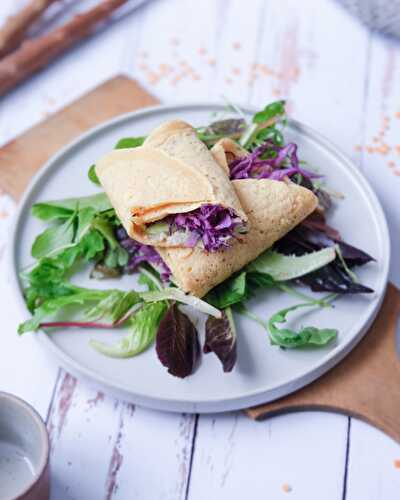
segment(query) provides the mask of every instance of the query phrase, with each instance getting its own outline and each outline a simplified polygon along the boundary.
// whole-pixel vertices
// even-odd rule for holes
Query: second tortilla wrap
[[[186,246],[178,238],[173,239],[165,228],[160,234],[150,233],[147,225],[163,219],[171,214],[187,213],[205,204],[220,205],[225,208],[233,210],[236,215],[245,225],[247,217],[229,180],[205,145],[200,141],[194,128],[182,121],[171,121],[160,126],[148,136],[141,148],[115,150],[101,158],[96,164],[96,173],[101,183],[129,236],[144,244],[171,247]]]
[[[253,260],[306,218],[317,207],[317,197],[309,190],[295,184],[266,179],[247,179],[231,181],[241,203],[248,216],[251,230],[233,243],[231,247],[222,252],[206,253],[197,248],[191,250],[179,248],[172,249],[156,248],[171,271],[175,282],[183,290],[199,297],[204,296],[207,292]]]

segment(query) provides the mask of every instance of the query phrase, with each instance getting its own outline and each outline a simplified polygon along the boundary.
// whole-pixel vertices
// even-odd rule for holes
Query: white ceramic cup
[[[39,415],[30,405],[18,398],[8,393],[0,392],[0,500],[48,500],[49,496],[49,440],[45,424]]]

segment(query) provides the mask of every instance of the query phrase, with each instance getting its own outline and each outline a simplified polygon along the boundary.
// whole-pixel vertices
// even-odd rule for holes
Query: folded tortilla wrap
[[[232,181],[234,187],[241,203],[249,218],[250,228],[249,232],[236,241],[226,250],[214,253],[207,253],[197,248],[192,250],[179,248],[156,248],[162,258],[172,272],[175,283],[183,290],[199,297],[204,296],[207,292],[253,260],[306,218],[317,207],[317,197],[309,190],[290,182],[277,181],[266,179],[245,179]]]
[[[171,247],[185,246],[185,239],[172,237],[166,224],[155,226],[150,223],[161,221],[171,214],[177,214],[190,212],[205,204],[218,205],[231,210],[246,225],[247,217],[229,180],[205,145],[198,138],[196,132],[189,124],[181,121],[171,121],[160,126],[149,135],[142,146],[132,149],[115,150],[102,157],[96,164],[96,173],[116,212],[128,234],[136,240],[144,244]],[[150,225],[158,230],[150,231]]]
[[[242,158],[249,155],[248,151],[243,148],[236,142],[229,138],[222,138],[212,147],[210,151],[217,162],[224,170],[229,177],[230,175],[229,163],[233,160],[238,158]]]

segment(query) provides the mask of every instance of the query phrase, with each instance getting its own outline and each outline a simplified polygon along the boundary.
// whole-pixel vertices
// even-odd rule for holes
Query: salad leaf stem
[[[83,321],[57,321],[53,322],[44,322],[40,323],[39,328],[66,328],[70,327],[85,328],[89,328],[110,329],[115,328],[116,325],[111,323],[86,322]]]
[[[358,283],[359,281],[357,275],[350,269],[345,260],[342,252],[339,245],[337,243],[335,246],[335,250],[338,257],[343,267],[347,273],[354,283]]]
[[[325,297],[321,299],[316,299],[308,296],[297,290],[291,286],[286,284],[281,283],[277,283],[276,286],[282,291],[290,295],[294,296],[303,300],[307,303],[311,305],[316,305],[322,307],[331,307],[333,306],[329,303],[337,297],[337,294],[330,294]]]
[[[257,315],[249,310],[243,303],[239,303],[241,304],[235,304],[233,307],[234,311],[252,320],[257,323],[262,327],[266,329],[267,329],[268,323],[261,318]]]

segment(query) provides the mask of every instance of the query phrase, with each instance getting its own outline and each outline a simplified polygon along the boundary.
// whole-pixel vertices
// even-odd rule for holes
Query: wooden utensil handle
[[[19,46],[23,39],[27,31],[30,27],[52,3],[59,0],[31,0],[21,11],[7,19],[5,25],[0,30],[0,59]]]
[[[48,64],[58,56],[79,41],[90,34],[98,23],[105,19],[115,10],[127,2],[127,0],[105,0],[97,6],[79,15],[64,25],[48,34],[26,42],[16,51],[0,62],[0,96],[3,95],[28,77]]]

